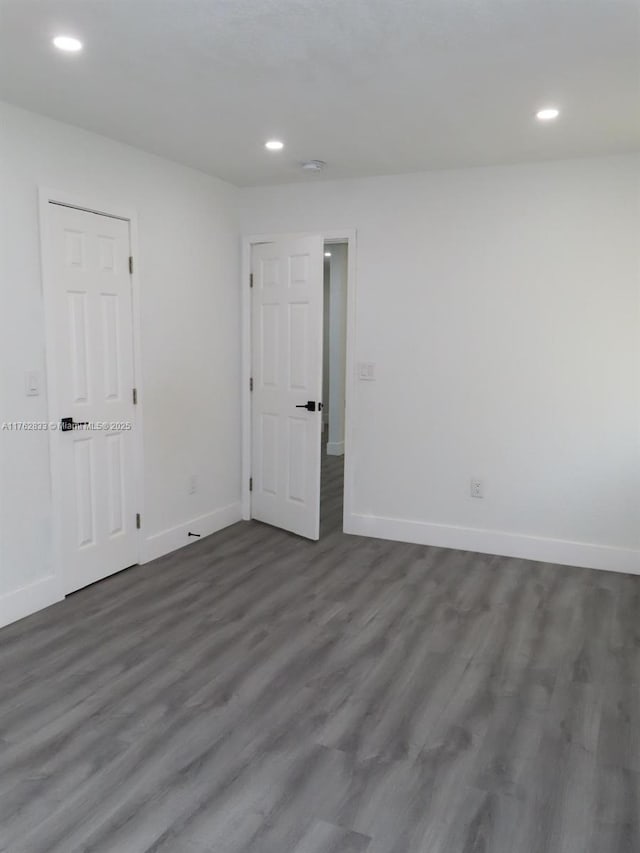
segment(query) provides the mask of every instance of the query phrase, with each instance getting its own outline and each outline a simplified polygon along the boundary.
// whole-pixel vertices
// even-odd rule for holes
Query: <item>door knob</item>
[[[308,401],[306,404],[296,405],[296,408],[304,408],[312,412],[316,411],[316,405],[318,411],[322,411],[322,403],[317,403],[317,405],[315,401]]]

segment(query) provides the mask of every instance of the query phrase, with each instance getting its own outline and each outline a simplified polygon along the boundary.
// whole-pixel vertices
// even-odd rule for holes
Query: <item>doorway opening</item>
[[[343,515],[345,424],[347,313],[348,245],[346,240],[338,241],[324,241],[323,295],[323,355],[322,410],[320,537],[342,531]]]
[[[351,403],[354,393],[355,322],[355,229],[330,231],[248,236],[243,239],[242,282],[242,515],[245,520],[255,519],[312,540],[320,539],[321,513],[323,534],[342,531],[350,522],[353,469],[351,427]],[[327,370],[323,370],[323,352],[326,348]],[[328,298],[324,299],[326,269]],[[327,404],[327,415],[324,419],[323,403]],[[323,346],[325,330],[328,344]]]

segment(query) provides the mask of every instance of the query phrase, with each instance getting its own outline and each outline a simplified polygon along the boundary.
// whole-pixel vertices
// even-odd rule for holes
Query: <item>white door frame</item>
[[[242,518],[248,521],[251,517],[251,505],[249,483],[251,472],[251,401],[250,382],[252,361],[251,340],[251,297],[250,282],[252,245],[284,238],[301,237],[319,233],[325,243],[346,243],[348,247],[346,343],[344,488],[343,507],[343,529],[352,513],[353,475],[352,411],[355,398],[355,372],[356,334],[355,314],[356,300],[356,228],[345,229],[310,231],[295,233],[263,234],[242,236],[241,284],[241,331],[242,347],[241,370],[241,407],[242,437],[241,496]]]
[[[48,418],[51,422],[53,401],[57,399],[58,380],[55,357],[55,335],[53,302],[54,298],[53,253],[49,223],[49,204],[54,203],[84,211],[122,220],[129,222],[131,253],[134,259],[132,278],[132,295],[133,361],[135,387],[137,391],[137,404],[134,408],[135,423],[133,449],[135,460],[134,464],[135,500],[138,511],[144,521],[143,490],[143,405],[144,395],[142,384],[140,288],[137,213],[127,206],[104,198],[86,197],[41,186],[38,188],[39,208],[41,260],[41,274],[43,293],[45,332],[45,363]],[[64,567],[62,563],[61,533],[62,529],[60,508],[62,504],[59,489],[60,478],[57,445],[50,430],[49,435],[49,451],[53,530],[53,570],[60,596],[65,596]],[[138,564],[143,561],[143,547],[142,530],[136,530],[137,556]]]

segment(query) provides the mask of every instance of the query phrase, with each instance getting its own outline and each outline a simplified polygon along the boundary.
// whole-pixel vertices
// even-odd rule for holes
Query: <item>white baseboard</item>
[[[338,456],[344,455],[344,441],[340,442],[327,442],[327,455],[331,455]]]
[[[502,532],[492,530],[471,528],[367,515],[353,514],[345,519],[345,533],[419,544],[519,558],[550,563],[634,574],[640,574],[640,551],[601,545]]]
[[[198,517],[182,524],[149,537],[144,544],[140,563],[145,563],[192,543],[201,541],[197,538],[187,539],[187,532],[199,533],[203,538],[236,522],[241,520],[241,506],[239,502]],[[65,598],[58,579],[52,575],[0,596],[0,628],[34,613]]]
[[[198,533],[203,538],[216,532],[242,519],[241,504],[238,502],[195,518],[179,525],[148,537],[143,545],[141,563],[145,563],[174,551],[180,548],[199,541],[199,538],[188,538],[188,532]]]
[[[64,596],[61,591],[58,578],[54,576],[48,576],[18,589],[0,596],[0,627],[4,626],[30,615],[52,604],[62,600]]]

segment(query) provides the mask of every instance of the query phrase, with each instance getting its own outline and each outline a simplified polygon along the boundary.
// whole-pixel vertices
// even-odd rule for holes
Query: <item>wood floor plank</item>
[[[306,834],[295,847],[294,853],[365,853],[369,847],[371,839],[358,833],[346,830],[323,821],[315,821]]]
[[[519,853],[636,853],[640,848],[640,578],[346,535],[341,532],[342,459],[323,456],[321,540],[315,544],[262,524],[241,522],[178,552],[114,576],[0,632],[0,850],[7,853]]]

